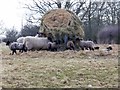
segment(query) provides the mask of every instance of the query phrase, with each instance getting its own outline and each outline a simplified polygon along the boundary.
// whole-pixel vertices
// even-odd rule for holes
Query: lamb
[[[54,46],[51,41],[51,43],[47,43],[50,42],[47,37],[38,37],[26,36],[24,39],[23,43],[24,43],[28,50],[42,50],[40,49],[45,50],[43,49],[47,50],[45,49],[49,50],[47,49],[52,49],[53,45]]]
[[[15,50],[20,50],[18,51],[22,53],[23,51],[26,52],[27,52],[27,49],[23,43],[20,43],[16,42],[10,43],[10,41],[7,41],[6,44],[6,46],[7,44],[12,52],[12,56],[14,53],[17,54],[17,51]]]
[[[106,48],[108,52],[111,50],[113,50],[112,45],[111,47],[110,45]]]

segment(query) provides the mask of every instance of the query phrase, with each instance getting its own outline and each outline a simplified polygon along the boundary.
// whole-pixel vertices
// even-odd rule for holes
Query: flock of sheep
[[[9,43],[11,42],[7,41],[6,44],[6,46],[7,44],[12,52],[12,56],[15,52],[17,55],[17,50],[19,50],[19,52],[26,52],[30,50],[46,50],[53,51],[57,51],[58,47],[59,48],[55,41],[53,42],[48,39],[50,38],[44,37],[39,37],[38,33],[36,36],[29,36],[23,37],[19,37],[16,42]],[[95,45],[93,41],[85,41],[78,38],[77,37],[74,43],[72,40],[68,40],[67,44],[65,45],[65,49],[75,50],[77,45],[81,50],[86,50],[84,49],[89,50],[93,50],[94,52],[94,49],[99,49],[99,47],[95,47]],[[109,47],[106,49],[111,50],[112,50],[112,47]]]
[[[25,52],[29,50],[39,50],[43,49],[47,50],[51,50],[51,51],[56,49],[55,45],[56,47],[55,42],[50,42],[47,37],[38,37],[34,36],[36,37],[32,36],[28,36],[24,37],[21,37],[17,39],[17,42],[12,42],[11,44],[8,40],[6,43],[6,46],[7,44],[12,52],[12,56],[15,52],[17,55],[17,51],[15,50],[19,50],[20,52],[24,52],[25,50]]]

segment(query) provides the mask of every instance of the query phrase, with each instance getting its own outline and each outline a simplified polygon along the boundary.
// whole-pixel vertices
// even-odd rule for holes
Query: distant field
[[[7,48],[4,44],[0,44],[0,48],[1,48],[0,52],[1,58],[0,62],[2,66],[0,67],[3,69],[2,76],[2,82],[0,86],[7,88],[42,88],[46,87],[53,88],[77,88],[86,87],[84,88],[91,87],[96,88],[118,87],[118,45],[111,45],[113,46],[113,50],[109,52],[107,52],[101,49],[105,49],[107,45],[97,45],[100,46],[100,50],[92,51],[87,50],[85,51],[69,51],[71,50],[57,52],[41,51],[36,51],[32,52],[30,51],[26,53],[15,55],[9,55],[10,51],[8,47]]]

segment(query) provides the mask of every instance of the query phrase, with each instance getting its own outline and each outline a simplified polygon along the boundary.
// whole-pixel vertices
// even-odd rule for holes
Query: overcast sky
[[[8,28],[12,28],[13,26],[18,30],[20,30],[22,21],[22,19],[24,23],[25,17],[25,9],[22,8],[22,5],[27,2],[27,3],[31,3],[29,2],[33,0],[0,0],[0,22],[2,20],[4,24],[4,26]],[[105,1],[106,0],[99,0],[101,1]],[[112,0],[108,0],[106,1],[111,1]]]
[[[2,20],[4,24],[4,26],[10,28],[14,26],[15,28],[20,30],[21,26],[22,17],[23,19],[25,15],[25,13],[24,15],[25,9],[23,9],[21,5],[23,5],[19,2],[24,1],[26,0],[0,0],[0,22]]]

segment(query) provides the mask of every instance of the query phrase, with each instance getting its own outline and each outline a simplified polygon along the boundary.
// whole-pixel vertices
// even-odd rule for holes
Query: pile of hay
[[[43,17],[41,21],[41,26],[40,31],[41,31],[47,34],[50,33],[52,33],[53,36],[55,36],[55,34],[59,34],[59,35],[63,34],[74,35],[80,36],[78,37],[83,38],[84,36],[84,32],[82,28],[82,24],[78,17],[72,12],[68,10],[62,9],[53,9],[55,10],[51,10],[46,13]]]

